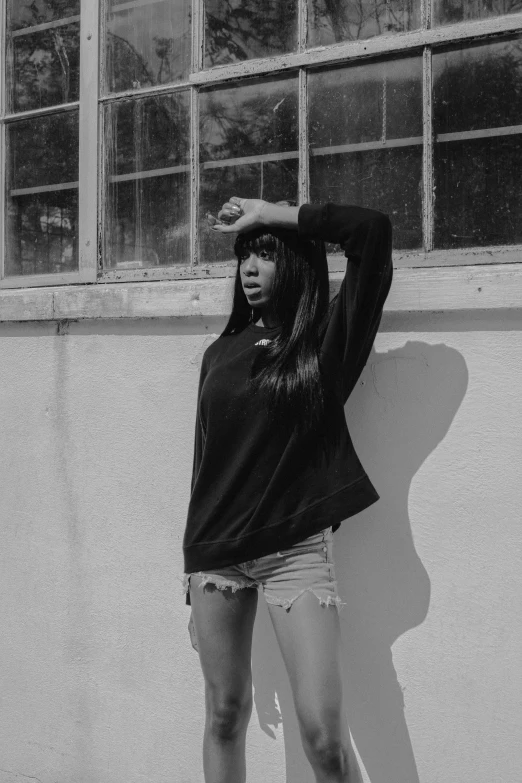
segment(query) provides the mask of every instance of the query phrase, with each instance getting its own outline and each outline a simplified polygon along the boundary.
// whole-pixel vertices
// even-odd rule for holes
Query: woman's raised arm
[[[384,304],[390,289],[393,275],[392,256],[392,228],[389,218],[381,212],[363,207],[328,203],[324,205],[305,204],[300,208],[298,224],[299,236],[305,239],[319,239],[340,244],[347,259],[345,276],[333,306],[325,336],[322,345],[322,365],[341,375],[343,399],[347,400],[357,381],[368,358],[381,320]]]
[[[298,221],[299,207],[286,206],[275,204],[259,199],[245,199],[234,196],[222,206],[217,218],[209,214],[207,218],[211,229],[220,233],[242,233],[263,227],[293,229],[298,230]]]

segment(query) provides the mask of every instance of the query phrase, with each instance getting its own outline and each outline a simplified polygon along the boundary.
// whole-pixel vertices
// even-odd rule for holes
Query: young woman
[[[343,521],[380,499],[353,449],[343,409],[369,356],[392,280],[391,224],[383,213],[355,206],[306,204],[298,207],[232,197],[209,222],[216,233],[236,233],[235,250],[238,261],[232,312],[224,332],[204,353],[199,386],[191,498],[183,543],[185,600],[192,608],[189,631],[200,658],[205,684],[206,714],[203,749],[205,783],[246,783],[245,736],[252,709],[251,642],[260,585],[263,591],[290,681],[305,752],[319,783],[361,783],[362,779],[351,743],[342,700],[339,600],[333,558],[333,534]],[[340,243],[348,260],[340,291],[330,305],[325,241]]]

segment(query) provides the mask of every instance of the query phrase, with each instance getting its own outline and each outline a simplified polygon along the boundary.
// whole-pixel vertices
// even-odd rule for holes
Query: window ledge
[[[234,279],[228,277],[187,280],[138,282],[133,283],[76,285],[17,289],[0,290],[0,322],[23,321],[177,317],[225,317],[230,310]],[[511,263],[419,268],[395,267],[393,284],[385,306],[385,312],[420,312],[501,309],[520,309],[522,305],[522,263]],[[343,272],[330,272],[331,294],[336,294],[343,276]]]

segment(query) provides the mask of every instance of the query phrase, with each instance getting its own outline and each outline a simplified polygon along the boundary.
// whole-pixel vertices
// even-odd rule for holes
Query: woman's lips
[[[252,287],[246,288],[244,289],[247,296],[247,297],[251,298],[257,296],[261,294],[261,288],[257,286],[256,287]]]

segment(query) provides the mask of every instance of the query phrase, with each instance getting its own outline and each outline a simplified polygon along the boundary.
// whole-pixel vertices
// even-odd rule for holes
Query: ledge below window
[[[151,318],[224,317],[230,312],[233,278],[219,278],[110,284],[95,284],[15,289],[0,290],[0,322],[96,319]],[[522,309],[522,263],[510,263],[420,268],[395,267],[392,287],[385,306],[385,312],[429,312],[502,309]],[[331,295],[336,294],[343,276],[343,272],[330,272]]]

